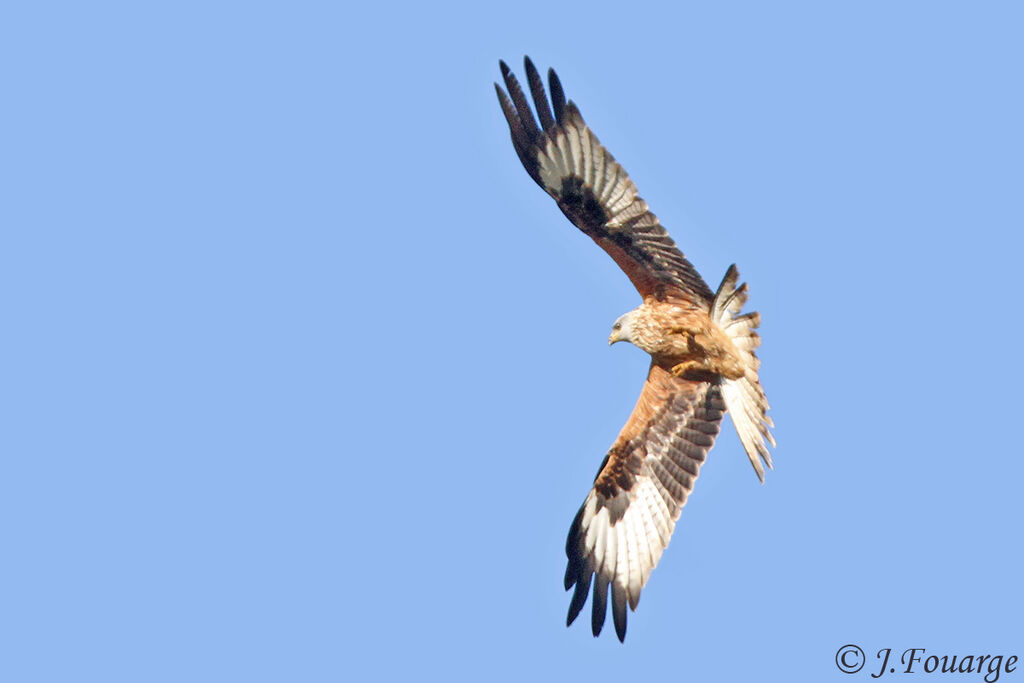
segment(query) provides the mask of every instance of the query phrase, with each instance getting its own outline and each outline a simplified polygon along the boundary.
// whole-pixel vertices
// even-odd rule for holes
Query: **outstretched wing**
[[[611,255],[644,297],[690,300],[706,308],[714,295],[638,194],[635,184],[585,124],[575,104],[566,101],[560,81],[553,70],[548,72],[553,115],[540,77],[528,56],[525,63],[527,78],[540,121],[539,126],[515,77],[503,61],[500,66],[508,94],[496,83],[495,88],[510,129],[512,141],[522,163],[533,179],[556,200],[567,217]]]
[[[653,364],[636,407],[605,459],[593,487],[571,525],[566,546],[568,561],[565,578],[566,591],[575,586],[566,622],[570,625],[581,611],[593,582],[592,631],[597,637],[605,621],[609,587],[611,591],[613,619],[618,639],[624,640],[626,629],[626,604],[635,609],[642,589],[668,544],[676,522],[717,435],[725,408],[718,385],[679,378],[663,367]]]

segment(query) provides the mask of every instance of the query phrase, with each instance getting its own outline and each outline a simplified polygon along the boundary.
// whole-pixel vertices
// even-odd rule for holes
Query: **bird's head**
[[[633,328],[635,321],[636,311],[634,310],[622,315],[614,322],[611,333],[609,337],[609,345],[622,341],[633,342]]]

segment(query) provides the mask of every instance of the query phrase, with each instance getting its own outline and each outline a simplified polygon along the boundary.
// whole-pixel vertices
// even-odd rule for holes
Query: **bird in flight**
[[[604,625],[610,588],[614,626],[620,642],[625,639],[627,603],[635,612],[642,589],[667,546],[682,509],[718,433],[723,414],[728,411],[748,457],[762,483],[772,461],[766,442],[774,446],[767,401],[758,377],[759,313],[740,313],[748,297],[747,284],[737,285],[739,275],[735,265],[729,267],[717,291],[713,293],[639,195],[635,184],[587,126],[574,102],[568,101],[554,69],[548,72],[550,103],[537,70],[527,56],[524,67],[537,118],[515,76],[502,60],[500,67],[506,90],[495,83],[499,103],[509,126],[513,145],[526,171],[556,202],[564,214],[612,257],[638,290],[644,303],[615,320],[608,343],[628,341],[651,355],[651,365],[637,405],[604,459],[593,486],[572,523],[566,543],[565,590],[574,589],[566,621],[569,626],[581,612],[593,583],[592,632],[597,637]]]

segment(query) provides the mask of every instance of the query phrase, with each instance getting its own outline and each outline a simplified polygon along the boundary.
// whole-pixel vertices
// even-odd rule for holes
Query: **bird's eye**
[[[613,325],[613,330],[617,330],[616,331],[621,329],[621,323],[617,322]]]

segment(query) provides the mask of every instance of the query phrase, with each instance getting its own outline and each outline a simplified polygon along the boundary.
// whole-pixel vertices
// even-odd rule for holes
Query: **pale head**
[[[637,315],[637,310],[635,309],[620,316],[614,323],[609,339],[609,345],[622,341],[635,343],[633,333]]]

